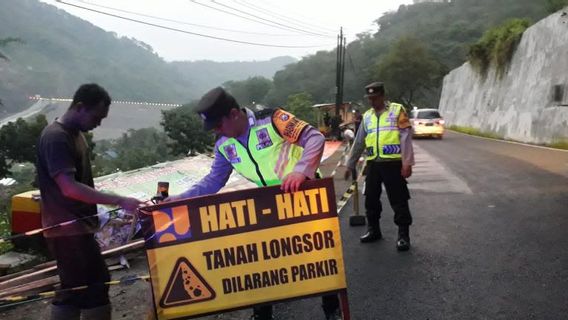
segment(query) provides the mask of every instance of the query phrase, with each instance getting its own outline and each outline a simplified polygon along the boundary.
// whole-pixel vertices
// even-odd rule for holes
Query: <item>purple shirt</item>
[[[209,173],[202,179],[185,192],[172,198],[179,199],[211,194],[218,192],[227,182],[233,170],[231,163],[219,152],[219,145],[225,139],[221,138],[215,143],[215,156]],[[303,173],[308,179],[313,179],[322,157],[324,148],[325,140],[324,136],[316,129],[309,124],[302,132],[296,144],[304,148],[301,158],[294,167],[293,172]],[[249,125],[243,134],[235,138],[247,148],[250,128],[256,126],[264,125],[272,122],[272,115],[261,119],[256,119],[252,111],[245,108]]]

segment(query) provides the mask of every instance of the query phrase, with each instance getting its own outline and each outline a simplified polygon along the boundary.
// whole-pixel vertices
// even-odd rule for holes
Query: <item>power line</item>
[[[191,2],[211,9],[231,15],[239,17],[243,19],[270,26],[273,27],[286,30],[288,31],[292,30],[299,31],[306,34],[316,35],[318,36],[330,38],[331,36],[323,34],[317,33],[312,32],[289,26],[257,16],[235,8],[222,4],[213,0],[211,1],[219,5],[230,9],[254,17],[263,21],[252,19],[248,17],[244,16],[228,11],[212,6],[202,3],[197,2],[197,0],[190,0]],[[263,22],[266,21],[269,23]]]
[[[286,16],[270,10],[266,9],[244,0],[232,0],[236,3],[240,4],[256,11],[261,12],[267,15],[282,19],[282,20],[291,22],[297,25],[314,29],[319,29],[324,32],[336,32],[330,29],[312,24],[290,17]]]
[[[207,38],[224,41],[236,43],[244,44],[267,47],[294,48],[310,48],[323,47],[327,47],[330,45],[295,46],[277,45],[251,42],[236,40],[214,36],[188,31],[170,27],[143,21],[122,16],[106,12],[85,7],[75,4],[69,3],[65,1],[61,0],[54,0],[57,2],[70,6],[89,11],[113,17],[154,27],[183,33]]]
[[[277,5],[274,1],[263,0],[262,3],[267,6],[274,8],[274,10],[287,10],[289,9],[278,4],[280,3],[279,1]],[[306,17],[303,13],[299,13],[298,11],[289,10],[288,12],[296,15],[300,19],[306,20],[311,18]],[[338,31],[334,29],[322,27],[324,29],[326,29],[334,33]],[[334,2],[330,2],[328,3],[332,3]]]
[[[231,32],[238,33],[255,35],[278,36],[298,36],[295,34],[271,34],[267,33],[253,32],[241,30],[229,29],[211,26],[196,24],[183,21],[166,18],[141,13],[117,8],[93,3],[86,1],[80,0],[76,1],[95,7],[107,9],[115,11],[148,18],[169,22],[185,25],[200,27],[214,30]]]
[[[335,37],[328,34],[324,34],[319,32],[314,32],[306,29],[298,28],[292,26],[279,23],[279,22],[267,19],[261,17],[245,11],[221,3],[216,0],[211,0],[212,2],[235,11],[243,13],[253,17],[279,25],[306,33],[323,36],[324,37]]]

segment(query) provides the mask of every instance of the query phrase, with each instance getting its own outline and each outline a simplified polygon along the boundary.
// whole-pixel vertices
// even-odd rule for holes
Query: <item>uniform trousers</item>
[[[402,165],[402,161],[367,161],[365,192],[365,206],[367,219],[369,227],[378,227],[382,211],[382,206],[380,198],[382,191],[382,184],[384,184],[391,207],[394,212],[394,221],[397,226],[407,226],[412,224],[412,217],[409,208],[408,201],[410,197],[406,179],[402,177],[401,173]]]

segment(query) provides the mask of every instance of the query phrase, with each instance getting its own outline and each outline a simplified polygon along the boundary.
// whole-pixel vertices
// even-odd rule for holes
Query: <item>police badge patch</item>
[[[256,149],[259,150],[272,146],[273,143],[268,132],[268,128],[263,128],[255,132],[258,140],[258,144],[256,145]]]
[[[397,118],[392,111],[391,111],[388,116],[387,118],[387,122],[390,122],[390,125],[394,127],[395,125],[396,127],[397,119]]]
[[[239,163],[241,162],[241,158],[239,157],[238,156],[236,148],[234,144],[232,144],[224,146],[224,151],[226,155],[226,156],[231,164]]]

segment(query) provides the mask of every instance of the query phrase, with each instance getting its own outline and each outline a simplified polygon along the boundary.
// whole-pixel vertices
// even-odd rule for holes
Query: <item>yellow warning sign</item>
[[[196,198],[148,207],[143,223],[154,301],[158,319],[174,319],[197,316],[250,307],[255,305],[335,292],[345,289],[346,285],[339,220],[337,214],[332,179],[323,179],[305,182],[303,190],[292,193],[282,193],[279,186],[260,188]]]
[[[194,303],[210,300],[215,298],[215,292],[191,264],[186,258],[180,258],[177,262],[173,270],[161,300],[160,301],[160,305],[162,308],[166,308]]]

